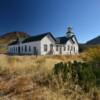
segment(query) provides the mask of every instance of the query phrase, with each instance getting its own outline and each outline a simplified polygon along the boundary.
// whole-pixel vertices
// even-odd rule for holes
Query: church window
[[[74,53],[75,51],[75,46],[74,48]]]
[[[50,44],[50,50],[53,50],[53,44]]]
[[[11,49],[10,47],[10,51],[11,53]]]
[[[68,44],[68,52],[70,50],[70,46]]]
[[[11,52],[13,52],[13,46],[11,49]]]
[[[29,52],[31,52],[31,47],[29,45]]]
[[[66,46],[64,46],[64,51],[66,51]]]
[[[17,51],[17,46],[16,48],[16,53]]]
[[[71,46],[71,52],[73,50],[73,46]]]
[[[13,51],[15,54],[15,47],[13,47]]]
[[[27,46],[25,44],[25,52],[27,52]]]
[[[47,46],[48,45],[44,44],[44,51],[47,51]]]
[[[60,46],[56,45],[56,51],[58,51],[58,47]]]
[[[23,53],[23,47],[22,45],[21,50]]]

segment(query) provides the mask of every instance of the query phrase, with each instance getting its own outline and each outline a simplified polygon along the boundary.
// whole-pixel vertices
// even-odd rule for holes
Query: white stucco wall
[[[74,43],[75,49],[75,54],[79,54],[79,46],[75,38],[73,37],[72,39],[74,40],[75,44]]]
[[[79,53],[79,47],[75,38],[73,37],[74,43],[72,42],[72,40],[68,40],[66,44],[61,44],[59,45],[58,51],[56,51],[56,45],[54,49],[55,52],[55,55],[63,54],[62,55],[74,55],[74,54],[78,54]],[[60,48],[61,48],[61,51],[63,51],[60,53]],[[64,50],[65,47],[65,50]],[[69,46],[69,47],[68,47]],[[69,48],[69,49],[68,49]]]
[[[60,53],[60,47],[63,45],[58,44],[57,43],[54,47],[54,53],[55,55],[59,55]],[[58,50],[56,50],[57,46],[58,45]],[[62,51],[62,48],[61,49]]]
[[[72,54],[72,55],[80,53],[79,52],[79,47],[75,39],[73,37],[74,43],[70,40],[67,41],[66,46],[66,52],[68,55]],[[63,54],[65,54],[65,51],[63,51]],[[69,45],[69,49],[68,51],[68,47]]]
[[[50,51],[50,45],[53,44],[53,49],[54,51],[55,41],[51,38],[52,37],[48,35],[44,37],[41,41],[41,55],[48,55]],[[47,45],[47,51],[44,51],[44,45]],[[54,55],[54,52],[53,53]]]
[[[80,53],[79,52],[79,47],[75,38],[73,36],[73,39],[75,43],[74,43],[70,40],[68,40],[66,44],[60,44],[57,52],[56,50],[56,46],[54,50],[56,55],[59,55],[60,53],[60,47],[62,51],[61,54],[64,55],[70,55],[71,54],[72,55]],[[65,51],[64,49],[65,47]],[[68,47],[68,46],[69,46],[70,47]],[[69,51],[68,49],[69,48]]]
[[[38,55],[42,55],[41,54],[40,50],[41,52],[40,43],[41,42],[38,41],[34,42],[30,42],[21,44],[23,43],[21,43],[18,45],[19,44],[15,45],[8,46],[8,52],[12,54],[18,54],[18,47],[20,47],[20,54],[34,54],[34,47],[36,47],[38,51]],[[25,51],[25,45],[27,47],[27,51]],[[29,45],[30,47],[30,52],[29,49]],[[23,46],[23,51],[22,49]],[[16,50],[17,47],[17,52]],[[15,47],[15,51],[14,49]]]
[[[8,52],[12,54],[17,54],[18,52],[19,51],[15,49],[18,48],[18,45],[10,45],[12,46],[8,46]]]
[[[67,55],[73,54],[71,55],[78,54],[79,50],[78,44],[77,43],[75,39],[74,40],[74,36],[73,39],[75,43],[74,43],[70,40],[68,40],[66,44],[55,44],[55,42],[52,38],[51,39],[49,35],[49,37],[48,36],[44,37],[41,41],[41,55],[45,55],[49,54],[50,48],[50,44],[53,44],[53,55],[58,55],[63,54],[61,55],[65,55],[69,54]],[[47,51],[44,51],[44,45],[47,45]],[[58,52],[56,49],[56,45],[58,45]],[[64,51],[64,46],[66,48]],[[68,51],[68,47],[69,45],[69,49]],[[60,51],[61,48],[61,53]]]
[[[23,54],[34,54],[34,48],[35,46],[38,52],[38,56],[39,55],[41,54],[40,50],[41,51],[40,45],[40,41],[36,41],[34,42],[35,41],[31,42],[20,44],[21,49],[23,46],[23,51],[20,52]],[[27,46],[27,51],[25,51],[25,46]],[[30,46],[30,51],[29,49]]]
[[[38,51],[38,55],[48,55],[50,51],[50,44],[53,44],[53,55],[58,55],[63,54],[61,55],[65,55],[69,54],[67,55],[74,54],[72,55],[80,53],[79,52],[79,47],[75,38],[74,37],[72,38],[74,42],[74,43],[70,40],[68,40],[66,44],[55,44],[55,42],[50,35],[45,36],[41,41],[36,41],[25,43],[22,44],[22,43],[15,45],[8,46],[8,52],[12,54],[18,54],[18,46],[20,46],[20,54],[32,54],[33,56],[34,52],[34,47],[36,47]],[[47,51],[44,51],[44,45],[47,45]],[[56,49],[56,45],[58,45],[58,52]],[[25,46],[27,46],[27,53],[25,50]],[[14,50],[10,50],[14,47],[15,47],[15,52]],[[66,49],[64,51],[64,45]],[[68,47],[69,45],[69,49],[68,51]],[[22,52],[22,48],[23,46],[23,50]],[[30,50],[29,52],[29,48],[30,46]],[[16,50],[17,47],[17,52]],[[61,49],[61,53],[60,51]]]

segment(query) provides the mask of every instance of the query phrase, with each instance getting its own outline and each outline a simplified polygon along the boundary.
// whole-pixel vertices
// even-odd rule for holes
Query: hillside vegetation
[[[15,41],[18,37],[22,40],[30,36],[26,33],[24,32],[10,32],[8,33],[7,33],[3,35],[0,36],[0,53],[7,53],[7,48],[8,44],[12,42],[13,41]]]
[[[100,57],[100,55],[96,55],[94,51],[96,50],[92,49],[91,51],[91,53],[89,49],[86,53],[75,56],[37,56],[39,57],[31,56],[13,56],[5,55],[1,54],[0,57],[0,100],[100,100],[100,91],[98,88],[99,86],[100,70],[98,71],[95,69],[94,71],[93,68],[96,64],[97,69],[98,67],[99,69],[100,67],[99,63],[100,59],[97,59],[93,56],[97,56]],[[98,62],[95,62],[94,61],[95,59],[98,60]],[[95,49],[98,50],[100,49],[99,47]],[[96,51],[99,53],[100,53],[100,51]],[[89,65],[93,64],[93,67],[92,66]],[[89,58],[93,57],[92,58],[92,59]]]

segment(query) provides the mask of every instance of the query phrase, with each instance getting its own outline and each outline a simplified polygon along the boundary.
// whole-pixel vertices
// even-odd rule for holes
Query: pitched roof
[[[20,42],[17,40],[15,41],[14,41],[7,45],[10,45],[8,46],[18,44]]]
[[[38,35],[27,38],[26,39],[22,41],[22,43],[26,43],[34,41],[39,41],[45,37],[47,35],[49,35],[54,39],[55,43],[60,44],[65,44],[70,38],[74,44],[74,42],[72,38],[74,35],[68,38],[69,37],[63,36],[65,37],[60,37],[54,38],[52,34],[50,32],[46,32],[48,33],[45,33]],[[20,41],[17,39],[18,40],[14,41],[8,45],[15,45],[19,43]],[[75,37],[76,41],[78,40],[76,39]],[[77,41],[77,43],[78,43],[78,42]]]
[[[68,38],[66,37],[57,37],[56,40],[57,42],[55,43],[61,44],[65,44],[68,40]]]
[[[50,35],[54,40],[55,42],[56,40],[50,32],[46,32],[48,33],[44,33],[39,35],[29,37],[22,41],[22,43],[25,43],[35,41],[39,41],[45,37],[46,35]],[[18,40],[14,41],[8,45],[15,45],[19,43],[20,41],[17,39]]]
[[[48,33],[45,33],[38,35],[30,37],[25,39],[22,43],[25,43],[35,41],[39,41],[45,37],[46,35],[50,35],[56,42],[56,40],[50,32],[46,32]]]
[[[69,38],[64,36],[65,37],[57,37],[56,40],[57,42],[55,43],[61,44],[65,44],[70,38],[73,42],[74,43],[73,39],[72,38],[74,35],[70,37]]]

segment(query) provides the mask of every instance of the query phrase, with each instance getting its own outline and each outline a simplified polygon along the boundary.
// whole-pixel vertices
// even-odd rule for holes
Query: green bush
[[[96,81],[95,74],[93,73],[91,65],[86,63],[78,62],[74,61],[72,64],[71,62],[65,63],[61,63],[63,62],[56,64],[55,65],[53,71],[54,75],[58,76],[61,75],[61,77],[64,82],[67,81],[71,81],[75,84],[77,84],[81,86],[83,90],[84,89],[86,91],[88,91],[91,87],[95,86]]]

